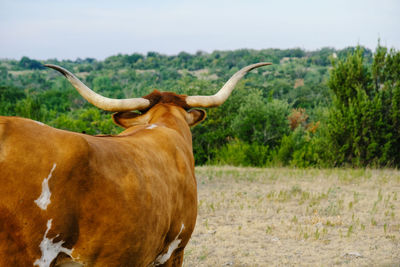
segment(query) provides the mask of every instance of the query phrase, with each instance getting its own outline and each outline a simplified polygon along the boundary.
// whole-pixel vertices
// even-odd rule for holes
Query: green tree
[[[375,53],[372,67],[364,64],[364,57],[362,49],[358,48],[353,54],[349,54],[347,58],[343,60],[334,61],[330,79],[328,83],[335,95],[329,121],[328,139],[331,146],[329,150],[332,165],[350,164],[354,166],[366,166],[371,165],[388,166],[400,166],[400,157],[398,153],[400,146],[399,138],[400,128],[398,123],[400,119],[399,114],[400,100],[399,96],[400,84],[399,72],[400,60],[400,54],[394,50],[388,51],[379,45]]]
[[[21,68],[28,69],[42,69],[44,68],[42,64],[39,61],[33,60],[29,58],[24,56],[25,57],[22,57],[19,63],[19,65]]]
[[[240,105],[236,116],[232,123],[233,130],[241,140],[250,143],[256,143],[268,146],[272,148],[280,144],[282,137],[289,132],[287,117],[290,111],[289,106],[285,101],[275,99],[267,101],[262,97],[262,92],[259,90],[253,90],[242,100],[242,104]]]

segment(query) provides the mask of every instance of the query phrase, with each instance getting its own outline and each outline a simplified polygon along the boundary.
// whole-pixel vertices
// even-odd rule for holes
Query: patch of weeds
[[[385,208],[389,206],[389,203],[391,198],[391,194],[388,194],[387,197],[384,198],[384,206]]]
[[[322,231],[322,233],[325,237],[328,233],[328,229],[324,227]]]
[[[267,199],[274,200],[278,202],[285,202],[291,199],[292,197],[291,191],[284,190],[280,190],[278,194],[276,191],[272,190],[266,195],[267,197]]]
[[[213,212],[215,212],[215,208],[213,203],[210,203],[209,205],[209,209]]]
[[[378,192],[378,200],[379,202],[382,201],[383,196],[382,193],[382,189],[380,188]]]
[[[278,199],[276,199],[280,202],[284,202],[288,201],[291,197],[289,193],[287,192],[289,191],[284,190],[280,190],[278,195]]]
[[[291,220],[291,222],[296,223],[298,223],[298,219],[295,214],[294,216]]]
[[[354,204],[357,204],[359,201],[359,196],[361,194],[355,191],[353,193]]]
[[[373,226],[377,226],[377,221],[373,218],[371,218],[371,225]]]
[[[335,216],[340,215],[341,211],[342,209],[343,211],[343,202],[345,202],[341,199],[337,200],[339,201],[334,201],[330,200],[329,203],[328,207],[325,208],[323,212],[324,215],[331,216]]]
[[[358,217],[355,222],[356,225],[360,225],[360,219]]]
[[[342,183],[347,184],[353,183],[360,182],[361,178],[365,177],[366,175],[366,173],[364,169],[349,169],[342,173],[342,175],[339,175],[339,179]]]
[[[360,226],[361,230],[363,230],[364,231],[366,227],[364,224],[361,224]]]
[[[299,239],[302,239],[307,240],[310,236],[308,227],[304,227],[304,228],[301,226],[299,226],[298,229],[299,235]]]
[[[290,191],[291,196],[292,195],[296,195],[302,193],[302,190],[299,185],[295,184],[297,185],[292,186],[292,187]]]
[[[384,227],[384,231],[385,235],[386,235],[388,228],[388,226],[386,222],[383,227]]]
[[[207,254],[203,254],[198,257],[199,261],[203,261],[206,260],[207,256]]]
[[[323,193],[320,194],[315,196],[312,196],[311,200],[310,198],[310,201],[309,205],[310,207],[318,205],[321,201],[322,200],[327,198],[328,196],[327,194]]]
[[[301,196],[299,202],[300,205],[304,203],[304,202],[310,198],[311,193],[306,191],[302,191],[301,194]]]
[[[306,241],[310,236],[307,232],[304,233],[303,232],[303,237]]]
[[[274,191],[270,191],[267,195],[267,199],[274,199],[275,197],[276,192]]]
[[[340,187],[330,187],[327,192],[327,194],[326,192],[328,198],[336,198],[336,197],[338,193],[341,189]]]
[[[325,239],[322,241],[324,245],[327,245],[331,243],[331,240],[327,239]]]
[[[283,211],[283,208],[282,207],[278,207],[276,211],[277,214],[279,214],[282,209]]]
[[[390,178],[386,175],[383,175],[379,177],[380,179],[378,180],[381,185],[387,184]]]
[[[266,234],[271,234],[273,229],[273,227],[271,226],[267,226],[266,230]]]
[[[204,203],[204,200],[200,199],[202,200],[199,200],[198,206],[199,210],[200,208]]]
[[[339,199],[338,202],[338,206],[341,211],[344,207],[344,200],[343,199]]]
[[[353,224],[351,224],[348,229],[347,232],[346,237],[350,237],[353,232],[354,232],[354,228]]]
[[[395,241],[396,239],[395,235],[386,235],[385,237],[386,239],[390,239],[391,241]]]
[[[320,238],[320,236],[319,229],[317,228],[314,234],[314,236],[315,240],[319,240]]]
[[[329,220],[327,220],[325,225],[328,226],[333,227],[336,225],[333,223]]]
[[[371,215],[373,215],[377,213],[378,207],[377,208],[379,201],[375,201],[372,208],[370,212]]]
[[[209,229],[209,227],[208,220],[207,218],[204,222],[205,227],[208,231]]]
[[[184,252],[184,256],[186,257],[190,256],[193,252],[193,249],[189,248],[186,248]]]

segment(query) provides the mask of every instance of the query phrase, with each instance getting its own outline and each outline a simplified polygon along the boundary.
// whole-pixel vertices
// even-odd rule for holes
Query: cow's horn
[[[89,102],[95,106],[101,109],[109,111],[119,112],[126,111],[139,110],[146,109],[150,105],[150,101],[146,99],[142,98],[118,99],[113,99],[102,96],[93,91],[89,88],[70,72],[67,70],[59,66],[50,64],[46,64],[45,66],[56,70],[63,74],[83,97]]]
[[[224,103],[230,95],[234,88],[238,82],[245,74],[254,69],[262,66],[271,65],[272,63],[265,62],[261,62],[247,66],[243,68],[234,74],[216,94],[211,96],[188,96],[186,99],[186,103],[191,107],[216,107]]]

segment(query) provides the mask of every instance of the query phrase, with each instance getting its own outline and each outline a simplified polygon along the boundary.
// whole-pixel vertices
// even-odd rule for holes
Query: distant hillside
[[[39,61],[25,57],[20,60],[0,60],[0,115],[17,115],[41,121],[54,127],[92,134],[115,134],[122,130],[112,124],[109,113],[97,109],[86,102],[61,75],[53,70],[44,68],[42,64],[56,64],[68,69],[94,90],[105,96],[115,98],[126,98],[146,95],[155,89],[191,95],[198,94],[213,94],[239,69],[250,64],[263,61],[273,62],[273,65],[255,70],[246,76],[226,103],[218,109],[209,109],[207,121],[193,130],[196,159],[199,164],[214,162],[215,157],[227,143],[259,144],[270,150],[281,143],[282,137],[290,133],[288,118],[293,109],[302,110],[307,123],[314,123],[324,120],[324,115],[332,100],[331,92],[327,85],[332,58],[345,58],[349,52],[354,52],[356,48],[351,47],[341,50],[326,48],[314,51],[307,51],[300,49],[276,49],[254,50],[244,49],[232,51],[215,51],[211,54],[200,52],[193,54],[182,52],[174,56],[163,55],[156,52],[150,52],[145,55],[137,54],[111,56],[101,61],[91,58],[59,61],[54,59]],[[364,49],[365,62],[372,63],[372,51]],[[246,121],[254,125],[254,130],[246,129]],[[259,159],[261,163],[266,159]]]

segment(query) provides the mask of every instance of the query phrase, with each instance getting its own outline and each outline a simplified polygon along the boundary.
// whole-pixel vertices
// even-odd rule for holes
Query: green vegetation
[[[269,61],[275,65],[254,70],[241,81],[227,102],[217,109],[209,109],[207,120],[193,129],[194,149],[197,164],[226,164],[248,166],[289,166],[304,167],[317,166],[321,167],[338,166],[400,166],[400,53],[380,46],[374,52],[361,47],[339,50],[324,48],[311,52],[300,49],[281,50],[277,49],[255,50],[217,51],[210,54],[199,52],[195,54],[181,53],[173,57],[152,52],[146,54],[118,55],[99,61],[91,58],[59,61],[54,59],[41,62],[25,57],[20,60],[0,60],[0,114],[21,116],[44,122],[54,127],[90,134],[116,134],[122,130],[113,124],[109,113],[95,108],[85,101],[63,77],[53,70],[43,68],[42,63],[57,64],[70,70],[95,91],[107,97],[120,98],[143,96],[156,89],[191,95],[205,95],[214,94],[230,76],[243,67],[256,62]]]
[[[336,62],[334,60],[329,85],[335,94],[327,125],[328,129],[328,142],[330,146],[331,158],[335,157],[338,165],[346,163],[356,166],[376,165],[381,166],[389,165],[400,166],[400,159],[399,155],[400,147],[400,53],[393,50],[389,51],[385,48],[379,46],[374,56],[372,65],[365,65],[361,49],[350,55],[345,60]]]

